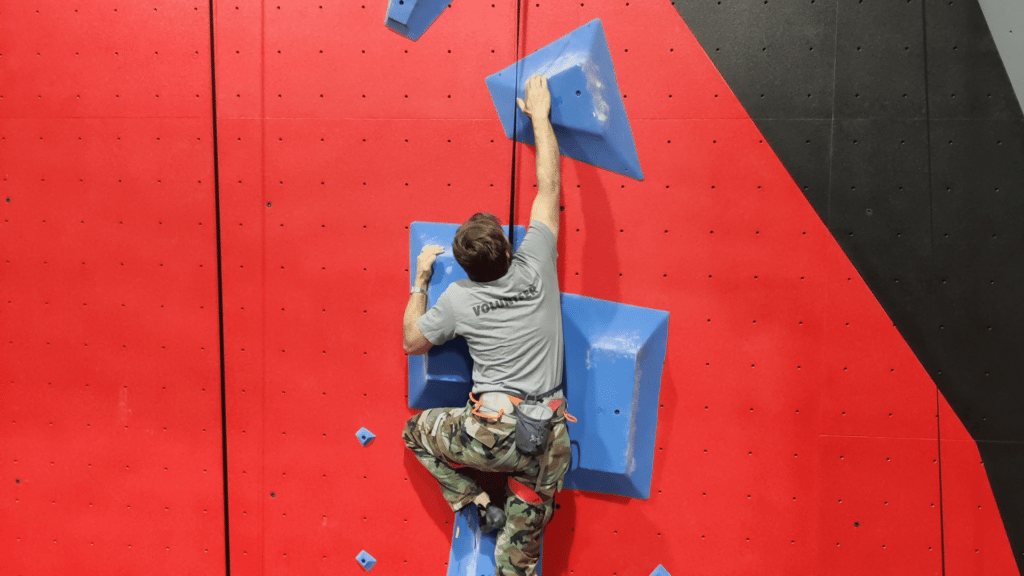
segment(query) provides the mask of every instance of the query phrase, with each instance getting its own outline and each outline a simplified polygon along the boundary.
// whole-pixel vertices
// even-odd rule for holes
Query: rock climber
[[[451,249],[470,279],[453,282],[427,311],[427,289],[436,257],[445,251],[441,246],[425,246],[417,259],[417,270],[403,322],[404,349],[416,356],[459,335],[465,338],[473,361],[473,387],[466,407],[429,409],[413,416],[402,433],[407,446],[440,483],[444,497],[455,512],[470,504],[476,505],[482,532],[497,531],[495,558],[497,576],[534,576],[539,559],[541,534],[553,515],[555,493],[560,490],[570,459],[566,403],[561,385],[564,364],[562,322],[556,265],[560,207],[560,151],[550,119],[551,98],[545,77],[537,74],[526,81],[524,99],[517,99],[518,106],[532,121],[536,147],[537,193],[532,205],[530,227],[515,254],[495,215],[478,212],[459,227]],[[470,477],[458,471],[462,467],[509,474],[503,505],[492,503],[489,495]]]

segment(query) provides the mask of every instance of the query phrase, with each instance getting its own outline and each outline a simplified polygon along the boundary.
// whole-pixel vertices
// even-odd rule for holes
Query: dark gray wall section
[[[1024,353],[1024,116],[978,0],[675,0],[675,6],[809,200],[848,255],[979,446],[1019,568],[1024,565]],[[1024,12],[1020,0],[983,0],[1010,11]],[[1009,66],[1024,75],[1024,62],[1015,59]]]

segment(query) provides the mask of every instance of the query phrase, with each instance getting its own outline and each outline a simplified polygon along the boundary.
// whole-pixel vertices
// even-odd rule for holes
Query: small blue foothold
[[[671,576],[669,572],[660,564],[651,574],[650,576]]]
[[[364,447],[372,441],[376,437],[373,433],[364,427],[363,426],[356,434],[357,438]]]
[[[369,554],[364,550],[356,556],[356,560],[361,564],[366,571],[370,571],[376,563],[376,559]]]

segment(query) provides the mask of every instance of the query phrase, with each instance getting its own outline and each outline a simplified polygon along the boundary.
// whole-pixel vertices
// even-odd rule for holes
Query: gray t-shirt
[[[478,394],[491,391],[518,392],[531,395],[545,394],[561,384],[564,358],[561,307],[556,265],[557,252],[555,235],[544,223],[533,221],[521,245],[512,258],[508,272],[502,278],[488,282],[476,282],[466,279],[451,283],[434,306],[418,319],[418,326],[426,338],[435,345],[440,345],[458,335],[465,337],[473,362],[473,393]],[[560,391],[552,397],[561,397]]]

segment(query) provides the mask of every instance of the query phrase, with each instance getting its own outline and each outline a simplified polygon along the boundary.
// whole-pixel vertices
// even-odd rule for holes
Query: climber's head
[[[453,255],[467,273],[470,279],[476,282],[485,282],[495,280],[505,275],[510,265],[512,250],[511,244],[505,235],[498,219],[492,213],[480,212],[472,216],[457,230],[453,243]]]

